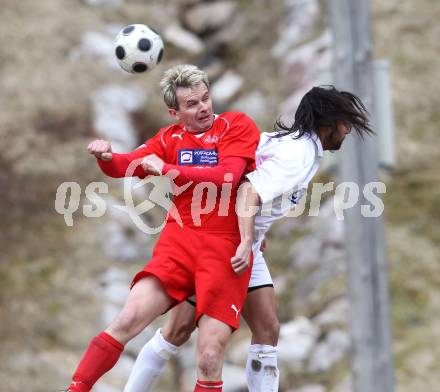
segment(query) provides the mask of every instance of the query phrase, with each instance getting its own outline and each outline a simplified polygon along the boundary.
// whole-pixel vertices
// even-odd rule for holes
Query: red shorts
[[[233,270],[230,261],[240,242],[239,234],[205,232],[198,230],[183,228],[174,223],[169,223],[164,228],[154,249],[152,258],[143,270],[134,277],[132,285],[146,276],[153,275],[161,281],[168,295],[180,302],[195,294],[197,299],[196,308],[196,322],[204,314],[230,325],[234,330],[239,327],[240,313],[246,298],[251,268],[238,276]]]

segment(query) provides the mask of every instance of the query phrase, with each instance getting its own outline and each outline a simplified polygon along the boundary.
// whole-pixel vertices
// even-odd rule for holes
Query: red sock
[[[206,391],[215,392],[222,392],[223,381],[205,381],[197,380],[194,392],[202,392]]]
[[[72,382],[69,387],[69,391],[85,392],[89,392],[98,379],[115,365],[119,358],[124,348],[124,346],[107,333],[102,332],[91,341],[88,348],[84,354],[72,378]]]

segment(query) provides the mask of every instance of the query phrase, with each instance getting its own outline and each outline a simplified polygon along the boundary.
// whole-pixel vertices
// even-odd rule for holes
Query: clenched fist
[[[158,176],[162,175],[162,172],[164,164],[163,160],[156,155],[154,153],[143,158],[142,162],[141,164],[145,172],[154,175],[158,175]]]
[[[112,160],[112,150],[110,142],[103,140],[98,139],[93,141],[88,145],[87,149],[89,153],[93,155],[97,158],[101,159],[104,161],[108,161]]]
[[[236,274],[240,274],[247,270],[250,265],[250,258],[252,250],[252,241],[242,241],[237,248],[236,253],[231,259],[231,264],[232,268]]]

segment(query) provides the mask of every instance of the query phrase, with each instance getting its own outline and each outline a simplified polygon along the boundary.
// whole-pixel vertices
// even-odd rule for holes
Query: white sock
[[[277,347],[269,345],[254,344],[249,347],[248,357],[246,365],[246,374],[249,390],[249,392],[277,392],[279,384],[279,371],[277,365]]]
[[[166,341],[162,335],[160,329],[158,329],[153,337],[147,342],[139,353],[123,392],[147,392],[152,390],[152,388],[162,372],[169,359],[178,352],[178,347]]]

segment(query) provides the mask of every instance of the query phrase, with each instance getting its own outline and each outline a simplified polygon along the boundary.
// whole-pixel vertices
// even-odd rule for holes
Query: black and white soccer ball
[[[162,39],[159,33],[152,28],[142,24],[133,24],[125,27],[119,32],[115,39],[115,55],[120,66],[126,71],[130,73],[142,73],[152,69],[161,61],[164,51],[164,47]]]

